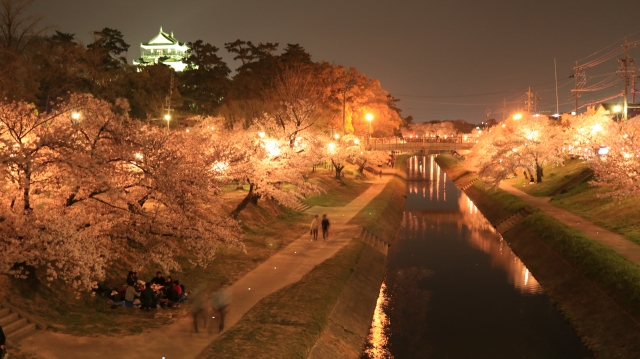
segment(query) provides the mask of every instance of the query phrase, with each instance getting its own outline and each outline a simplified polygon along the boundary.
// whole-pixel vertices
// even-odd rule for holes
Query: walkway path
[[[245,313],[266,296],[288,285],[298,281],[307,273],[317,265],[336,254],[344,245],[360,234],[360,227],[345,224],[382,191],[391,176],[386,176],[382,179],[376,179],[373,185],[357,198],[344,207],[329,208],[313,207],[306,212],[312,214],[327,213],[332,225],[332,235],[328,241],[311,242],[308,232],[275,254],[239,280],[230,287],[233,299],[231,310],[227,317],[225,326],[227,330],[237,323]],[[193,359],[214,340],[219,334],[193,333],[191,318],[185,314],[173,324],[145,333],[123,337],[79,337],[47,331],[39,333],[21,342],[22,353],[28,353],[43,359],[79,359],[100,358],[109,359],[121,357],[164,359]]]
[[[569,226],[580,231],[587,236],[607,246],[634,263],[640,265],[640,245],[636,244],[623,236],[600,227],[570,212],[553,205],[549,201],[551,197],[536,197],[528,194],[516,188],[509,184],[502,182],[499,187],[503,190],[520,198],[526,202],[538,208],[547,214],[559,220]]]

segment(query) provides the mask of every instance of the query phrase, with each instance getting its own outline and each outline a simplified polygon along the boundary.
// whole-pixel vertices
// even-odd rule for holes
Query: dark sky
[[[640,2],[636,0],[412,0],[361,0],[355,1],[253,0],[36,0],[34,10],[44,15],[47,24],[54,25],[61,31],[75,33],[87,43],[91,32],[106,27],[122,31],[130,45],[129,60],[139,56],[139,43],[149,41],[163,25],[164,31],[172,31],[180,41],[204,40],[222,49],[220,53],[230,64],[231,69],[237,67],[223,48],[224,43],[239,39],[260,42],[299,43],[311,53],[316,61],[324,60],[346,66],[353,66],[367,75],[379,79],[386,90],[400,99],[404,115],[412,115],[419,121],[463,118],[471,122],[482,122],[487,108],[492,108],[497,119],[503,98],[508,99],[510,111],[523,106],[523,96],[529,86],[540,94],[542,108],[555,113],[554,64],[552,59],[557,58],[560,95],[561,111],[570,111],[573,106],[569,96],[571,68],[576,60],[588,61],[599,56],[586,57],[629,36],[629,40],[640,40]],[[589,85],[607,77],[591,77],[614,72],[618,65],[615,58],[587,71]],[[622,84],[586,95],[580,101],[601,99],[622,91]],[[631,49],[631,55],[640,55],[640,49]]]

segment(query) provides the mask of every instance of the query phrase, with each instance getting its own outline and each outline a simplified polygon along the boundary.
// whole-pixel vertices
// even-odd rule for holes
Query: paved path
[[[559,220],[569,226],[580,231],[589,237],[607,246],[636,264],[640,265],[640,245],[634,243],[620,234],[614,233],[596,225],[570,212],[560,208],[549,202],[551,197],[536,197],[528,194],[514,187],[510,184],[502,182],[499,187],[503,190],[512,194],[535,206],[547,214]]]
[[[312,214],[327,214],[332,223],[332,235],[328,241],[310,241],[310,235],[306,233],[275,254],[239,280],[228,289],[232,292],[233,302],[225,324],[227,330],[237,323],[245,313],[266,296],[288,285],[298,281],[307,273],[317,265],[336,254],[341,248],[360,233],[360,227],[345,224],[353,217],[372,199],[381,192],[391,176],[386,176],[382,179],[377,179],[369,189],[346,206],[333,208],[313,207],[306,212]],[[192,327],[192,319],[185,314],[170,325],[145,333],[123,337],[78,337],[49,331],[41,332],[19,343],[23,353],[35,354],[36,358],[49,359],[87,359],[92,358],[109,359],[123,357],[131,358],[178,359],[193,359],[214,340],[219,334],[194,333]]]

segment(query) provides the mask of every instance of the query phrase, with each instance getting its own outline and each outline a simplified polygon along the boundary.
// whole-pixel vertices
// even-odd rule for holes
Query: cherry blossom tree
[[[621,122],[611,122],[608,126],[603,127],[601,141],[606,147],[597,146],[601,149],[598,156],[593,156],[590,161],[590,167],[595,171],[595,179],[590,184],[600,187],[604,187],[610,190],[599,194],[603,197],[610,197],[621,201],[629,196],[640,196],[640,118],[627,121]]]
[[[487,131],[480,132],[477,143],[468,159],[469,166],[477,170],[479,175],[487,181],[497,186],[500,181],[519,170],[526,170],[531,174],[536,173],[536,182],[542,182],[543,173],[542,166],[546,163],[562,163],[564,156],[563,151],[564,133],[561,127],[544,116],[530,116],[517,120],[511,119],[503,122]]]
[[[81,289],[89,289],[105,276],[104,270],[110,261],[131,248],[145,248],[135,253],[139,267],[153,260],[167,269],[176,269],[180,267],[174,257],[186,249],[193,254],[192,264],[205,265],[213,260],[218,244],[241,246],[237,223],[220,212],[220,186],[226,180],[216,166],[229,161],[228,153],[202,133],[177,132],[148,126],[129,119],[125,101],[113,106],[86,95],[76,95],[52,113],[39,114],[26,103],[1,104],[0,109],[0,164],[2,168],[0,203],[0,245],[3,255],[0,261],[0,272],[23,276],[37,267],[46,267],[48,280],[59,278]]]

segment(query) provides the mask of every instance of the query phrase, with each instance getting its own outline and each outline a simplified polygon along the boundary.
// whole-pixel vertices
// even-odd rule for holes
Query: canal
[[[397,239],[389,249],[387,268],[373,320],[370,336],[362,358],[546,358],[591,358],[592,354],[584,347],[579,338],[545,294],[543,289],[521,260],[512,252],[508,245],[463,192],[457,188],[435,162],[432,156],[416,156],[407,160],[407,196],[402,224]]]

